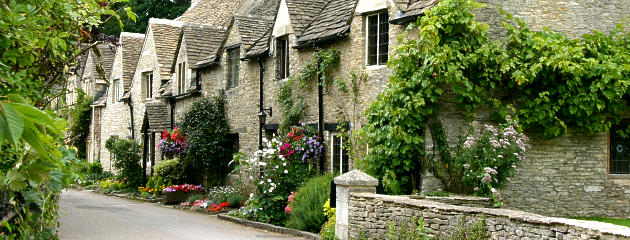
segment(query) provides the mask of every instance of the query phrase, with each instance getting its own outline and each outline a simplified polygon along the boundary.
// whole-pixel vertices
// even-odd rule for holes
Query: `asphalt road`
[[[147,239],[156,240],[214,239],[218,240],[229,239],[302,239],[290,236],[273,233],[251,228],[221,220],[214,216],[163,207],[153,203],[148,203],[106,196],[92,192],[72,190],[64,190],[61,196],[60,203],[61,208],[60,215],[61,222],[59,239],[104,240],[130,239],[137,240]]]

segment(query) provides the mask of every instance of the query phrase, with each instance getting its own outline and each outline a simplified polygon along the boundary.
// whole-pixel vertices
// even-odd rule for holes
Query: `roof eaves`
[[[302,42],[299,42],[292,48],[297,49],[301,49],[316,45],[318,45],[334,41],[340,39],[338,38],[347,37],[349,34],[350,30],[350,26],[348,26],[341,32],[336,34],[314,39],[315,40],[310,40]]]

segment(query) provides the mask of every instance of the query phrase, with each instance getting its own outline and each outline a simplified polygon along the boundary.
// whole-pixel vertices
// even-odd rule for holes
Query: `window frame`
[[[142,72],[142,79],[144,87],[144,98],[147,99],[152,99],[153,97],[153,71]]]
[[[368,14],[365,17],[365,35],[366,39],[365,44],[366,48],[365,61],[366,66],[381,66],[386,65],[389,58],[389,21],[389,13],[386,11],[379,11],[374,13]],[[370,17],[376,17],[376,27],[375,46],[376,58],[374,63],[371,63],[370,58]],[[381,41],[381,35],[386,34],[387,43],[385,43],[386,47],[385,52],[385,59],[383,62],[381,58],[382,52],[381,45],[385,45]],[[387,32],[381,32],[381,24],[387,24]],[[385,19],[381,21],[383,16]]]
[[[288,36],[281,36],[276,39],[277,49],[278,64],[277,69],[279,74],[278,76],[278,80],[288,79],[290,75],[290,57],[289,40]]]
[[[120,79],[114,79],[112,82],[113,86],[112,89],[113,103],[115,103],[119,102],[120,98]]]
[[[348,152],[344,147],[344,143],[345,137],[338,133],[329,133],[330,141],[329,145],[330,147],[330,155],[329,159],[330,169],[330,173],[336,174],[335,169],[334,161],[339,161],[339,175],[350,171],[350,160]],[[335,160],[335,138],[339,138],[339,151],[338,155],[339,159]],[[345,168],[346,171],[344,173],[344,155],[346,159]]]
[[[178,94],[182,94],[186,92],[187,91],[186,80],[186,62],[180,62],[178,65]]]
[[[618,129],[617,126],[625,126],[630,122],[626,121],[624,121],[619,125],[613,125],[608,132],[607,137],[607,170],[608,176],[609,178],[613,178],[630,179],[630,171],[627,173],[613,173],[612,170],[612,165],[613,158],[612,160],[613,135],[615,130]],[[630,138],[629,138],[625,140],[630,142]],[[628,163],[630,166],[630,159],[628,159]]]
[[[235,47],[226,50],[227,54],[227,89],[239,87],[240,69],[240,47]]]

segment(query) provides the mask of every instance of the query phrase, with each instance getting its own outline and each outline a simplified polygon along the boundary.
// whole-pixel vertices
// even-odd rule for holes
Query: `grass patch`
[[[614,218],[596,217],[574,217],[574,219],[584,220],[588,220],[602,222],[609,223],[622,226],[629,227],[630,229],[630,219],[618,219]]]

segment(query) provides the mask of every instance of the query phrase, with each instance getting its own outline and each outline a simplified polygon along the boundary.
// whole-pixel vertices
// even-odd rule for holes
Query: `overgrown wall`
[[[369,239],[384,239],[390,223],[398,226],[410,223],[413,216],[424,219],[424,225],[432,234],[451,232],[457,228],[461,221],[466,225],[471,225],[476,222],[485,220],[486,229],[491,239],[630,239],[630,228],[605,223],[559,218],[546,217],[530,213],[505,209],[478,208],[474,207],[457,206],[425,200],[417,200],[402,196],[390,196],[367,193],[351,193],[349,204],[349,238],[353,239],[363,235],[368,236]]]

